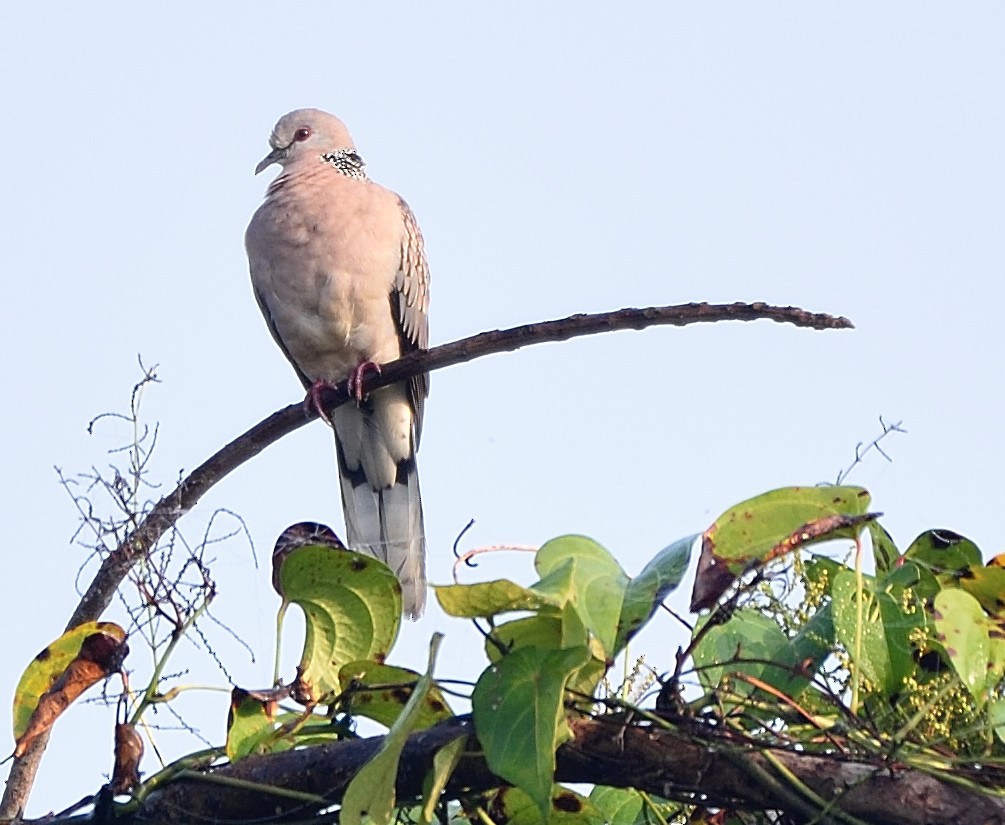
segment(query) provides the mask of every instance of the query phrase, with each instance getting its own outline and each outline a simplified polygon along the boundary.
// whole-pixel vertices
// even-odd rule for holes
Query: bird
[[[362,395],[364,375],[413,350],[428,348],[429,272],[423,238],[411,209],[400,196],[372,181],[343,121],[319,109],[298,109],[279,118],[268,140],[271,150],[255,169],[256,175],[275,163],[281,168],[247,227],[245,242],[253,290],[269,329],[307,391],[305,403],[314,406],[334,431],[348,546],[388,563],[401,584],[404,613],[413,620],[423,615],[426,594],[424,521],[416,461],[430,376],[425,373]],[[320,401],[320,390],[347,379],[355,399],[326,413]]]

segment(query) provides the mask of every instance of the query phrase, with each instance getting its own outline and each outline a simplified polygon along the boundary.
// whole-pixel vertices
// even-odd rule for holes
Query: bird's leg
[[[335,385],[323,378],[319,378],[312,383],[308,390],[303,403],[305,411],[309,414],[313,411],[316,411],[320,418],[330,426],[334,426],[325,409],[322,398],[322,394],[326,391],[335,389]]]
[[[350,372],[347,381],[347,387],[349,394],[355,398],[358,404],[364,400],[363,383],[365,377],[368,372],[372,372],[378,375],[381,375],[381,368],[378,364],[368,360],[365,360],[360,362],[356,368]]]

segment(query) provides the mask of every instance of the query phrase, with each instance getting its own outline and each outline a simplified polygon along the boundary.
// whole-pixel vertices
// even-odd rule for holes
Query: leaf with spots
[[[382,741],[379,751],[355,775],[346,789],[342,802],[340,817],[340,825],[363,825],[364,821],[380,825],[388,825],[394,816],[396,797],[395,789],[400,757],[409,735],[416,729],[423,712],[423,705],[433,686],[432,674],[442,634],[436,633],[431,640],[427,672],[419,678],[406,705]]]
[[[141,780],[139,767],[141,763],[144,751],[143,739],[136,730],[135,725],[124,723],[117,723],[115,727],[114,742],[114,762],[112,776],[109,783],[109,787],[113,794],[126,794],[139,785]]]
[[[702,545],[690,609],[696,612],[710,608],[736,579],[744,573],[803,546],[840,538],[853,539],[859,530],[879,515],[867,513],[870,495],[860,487],[789,487],[768,492],[730,508],[702,533]]]
[[[983,704],[987,699],[986,690],[991,662],[991,640],[989,634],[990,625],[979,602],[971,595],[959,589],[952,588],[941,591],[934,599],[933,613],[938,637],[956,673],[978,703]]]
[[[352,716],[364,716],[388,727],[392,726],[408,704],[421,675],[408,669],[366,661],[358,661],[346,664],[340,669],[339,679],[345,702],[345,708]],[[439,688],[434,685],[428,691],[415,712],[414,729],[420,731],[454,715]]]
[[[494,773],[524,791],[537,805],[543,816],[547,817],[550,807],[556,747],[571,736],[564,719],[564,689],[568,678],[590,659],[590,650],[584,646],[562,650],[544,650],[534,647],[515,650],[482,673],[472,695],[473,718],[477,735],[484,749],[487,763]]]
[[[905,552],[904,557],[926,568],[939,577],[940,581],[948,582],[955,578],[957,574],[968,568],[981,566],[982,562],[981,552],[975,544],[964,536],[946,529],[932,529],[918,536]]]
[[[85,638],[96,632],[119,634],[124,638],[124,631],[118,625],[108,622],[86,622],[65,633],[41,651],[25,669],[15,690],[13,708],[13,731],[15,739],[19,738],[26,728],[40,697],[48,690],[79,652]]]
[[[298,546],[284,556],[276,578],[283,604],[280,609],[280,622],[289,604],[297,604],[303,611],[306,623],[304,649],[298,669],[298,698],[302,701],[321,701],[339,690],[339,669],[346,663],[365,659],[381,661],[392,647],[400,626],[402,606],[401,588],[394,574],[386,565],[371,557],[325,545]]]
[[[986,566],[976,565],[965,568],[956,575],[959,586],[976,598],[988,613],[1001,619],[1005,619],[1005,555],[999,555],[992,559]]]
[[[118,625],[110,622],[87,622],[65,633],[36,656],[24,672],[16,688],[13,709],[14,737],[16,741],[14,755],[19,758],[40,735],[50,729],[60,715],[88,688],[120,669],[128,650],[125,631]]]
[[[607,821],[603,812],[596,806],[592,800],[560,785],[552,785],[547,812],[543,816],[539,805],[527,794],[518,788],[503,788],[496,792],[488,806],[488,811],[493,822],[508,825],[606,825]]]

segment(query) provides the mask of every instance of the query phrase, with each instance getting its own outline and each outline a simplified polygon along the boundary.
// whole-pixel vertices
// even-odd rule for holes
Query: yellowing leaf
[[[89,687],[120,669],[123,659],[128,652],[125,631],[116,624],[89,622],[67,632],[38,655],[22,676],[15,693],[14,714],[14,728],[16,743],[14,756],[19,759],[37,738],[51,727],[64,710]]]
[[[409,735],[415,729],[422,712],[424,702],[433,684],[432,677],[437,651],[443,635],[436,633],[431,640],[427,673],[419,678],[405,707],[385,737],[377,754],[359,770],[345,790],[340,813],[340,825],[363,825],[364,819],[368,819],[377,825],[388,825],[392,818],[396,801],[395,788],[400,756]]]
[[[304,612],[306,625],[304,649],[299,667],[298,696],[320,701],[339,690],[338,672],[343,664],[361,659],[380,660],[386,656],[396,637],[401,621],[402,601],[400,584],[388,566],[371,557],[325,545],[306,545],[296,547],[283,556],[277,577],[280,592],[285,602],[298,604]]]
[[[365,716],[390,728],[401,714],[411,698],[421,676],[416,672],[403,668],[380,664],[370,661],[359,661],[346,664],[340,670],[340,683],[342,691],[347,694],[346,708],[353,716]],[[424,729],[454,715],[439,688],[433,685],[428,690],[414,713],[413,729],[418,730]]]

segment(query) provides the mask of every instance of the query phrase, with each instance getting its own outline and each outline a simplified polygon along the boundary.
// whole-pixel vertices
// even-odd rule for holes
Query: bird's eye
[[[296,130],[294,137],[294,141],[301,142],[306,140],[310,137],[312,133],[310,128],[306,126],[302,126]]]

